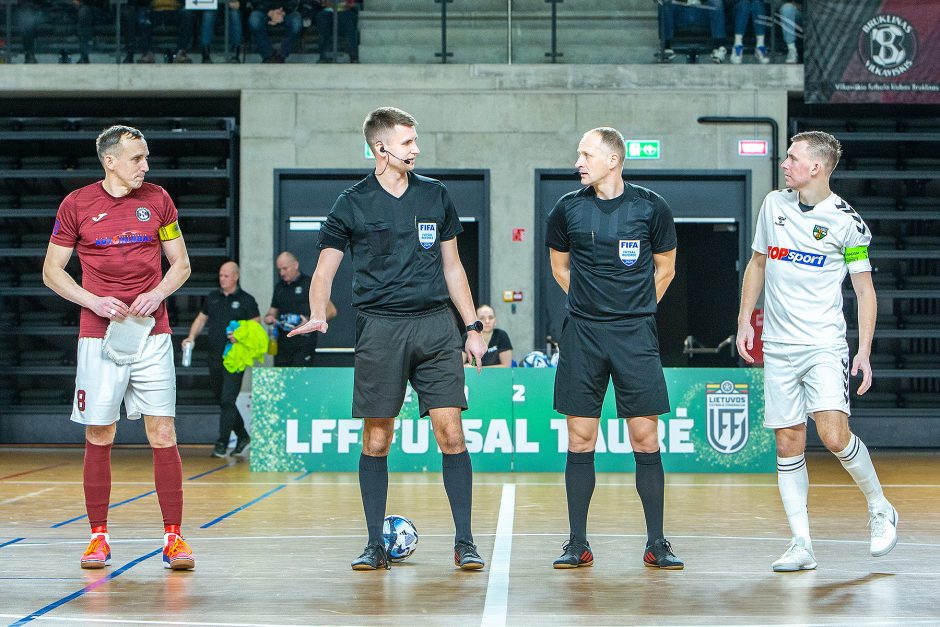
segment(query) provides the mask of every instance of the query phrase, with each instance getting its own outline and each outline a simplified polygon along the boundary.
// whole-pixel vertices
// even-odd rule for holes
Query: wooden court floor
[[[77,563],[88,539],[81,484],[81,449],[0,449],[0,624],[102,625],[851,625],[940,625],[940,455],[933,453],[874,453],[887,496],[900,512],[900,544],[891,554],[878,559],[869,557],[866,502],[831,454],[810,455],[810,512],[818,570],[775,575],[769,565],[785,550],[789,535],[773,475],[667,475],[666,532],[686,566],[684,571],[652,571],[641,566],[643,518],[631,475],[599,474],[588,529],[597,562],[594,567],[556,572],[550,566],[567,534],[563,474],[476,474],[473,529],[488,568],[481,572],[456,571],[452,562],[452,523],[439,474],[393,474],[390,482],[389,511],[413,518],[421,538],[416,555],[387,571],[353,572],[348,565],[365,544],[360,498],[355,474],[249,473],[247,463],[212,459],[206,447],[183,448],[185,501],[184,533],[195,550],[197,566],[194,572],[165,572],[158,554],[163,530],[152,482],[150,449],[115,449],[110,520],[113,565],[101,571],[82,571]]]

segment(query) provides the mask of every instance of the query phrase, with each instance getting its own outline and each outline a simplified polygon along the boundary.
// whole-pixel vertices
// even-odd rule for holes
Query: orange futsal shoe
[[[109,543],[109,536],[106,532],[93,534],[89,545],[83,554],[80,560],[81,567],[85,569],[100,569],[111,564],[111,555]]]
[[[175,570],[192,570],[195,566],[195,562],[191,547],[188,544],[182,537],[174,533],[167,533],[164,537],[163,564],[165,568]]]

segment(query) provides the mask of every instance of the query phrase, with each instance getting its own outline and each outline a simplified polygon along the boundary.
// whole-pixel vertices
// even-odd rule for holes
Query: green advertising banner
[[[268,368],[254,370],[252,381],[252,471],[300,471],[356,472],[361,448],[361,420],[351,418],[352,368]],[[762,427],[763,393],[762,369],[664,369],[673,411],[660,417],[659,436],[665,470],[676,472],[775,472],[774,433]],[[563,472],[568,442],[565,417],[552,409],[555,368],[515,368],[466,371],[466,389],[469,408],[463,415],[464,432],[475,470],[483,472]],[[401,413],[395,420],[395,436],[389,459],[389,470],[415,472],[440,470],[441,458],[428,418],[419,418],[417,398],[409,386]],[[633,472],[634,464],[626,422],[616,417],[612,390],[608,392],[602,412],[596,459],[598,472]]]

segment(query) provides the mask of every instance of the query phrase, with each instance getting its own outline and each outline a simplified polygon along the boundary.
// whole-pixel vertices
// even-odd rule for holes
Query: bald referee
[[[618,416],[626,420],[636,464],[636,487],[644,509],[648,538],[642,562],[650,568],[683,569],[663,533],[664,477],[658,441],[658,415],[669,411],[669,403],[659,352],[655,314],[658,303],[675,275],[676,233],[670,208],[658,194],[642,187],[623,183],[622,172],[625,147],[622,135],[614,128],[597,128],[585,133],[579,144],[576,167],[584,188],[561,197],[548,217],[546,243],[549,248],[553,276],[566,293],[568,314],[562,328],[559,362],[555,382],[554,409],[567,417],[569,447],[565,475],[570,531],[570,537],[553,566],[558,569],[593,565],[594,558],[586,534],[588,511],[595,484],[594,454],[601,410],[609,379],[613,379]]]
[[[392,106],[373,110],[362,125],[365,137],[376,158],[376,171],[340,195],[320,231],[320,256],[310,287],[311,319],[288,335],[327,331],[327,311],[333,278],[348,247],[353,261],[353,305],[358,308],[353,404],[353,416],[364,419],[359,477],[369,539],[364,551],[351,565],[355,571],[389,567],[382,534],[388,487],[387,457],[394,434],[394,419],[400,411],[409,380],[418,396],[421,416],[429,415],[436,440],[443,453],[443,480],[456,526],[454,562],[460,569],[477,570],[484,567],[471,532],[472,469],[462,430],[461,411],[467,408],[460,336],[448,303],[453,301],[468,335],[463,349],[480,369],[486,347],[455,238],[463,231],[445,185],[413,172],[418,155],[416,120],[409,114]]]

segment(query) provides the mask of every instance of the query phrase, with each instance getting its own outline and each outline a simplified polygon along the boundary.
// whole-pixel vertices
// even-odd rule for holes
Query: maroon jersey
[[[180,236],[177,209],[168,194],[162,187],[144,182],[141,187],[122,197],[116,198],[107,193],[100,181],[71,192],[59,206],[50,241],[57,245],[75,249],[80,260],[82,273],[82,288],[98,296],[114,296],[130,306],[138,296],[155,288],[162,280],[161,255],[163,242]],[[103,338],[109,321],[82,307],[79,337]],[[164,301],[153,314],[156,323],[150,335],[171,333]]]

